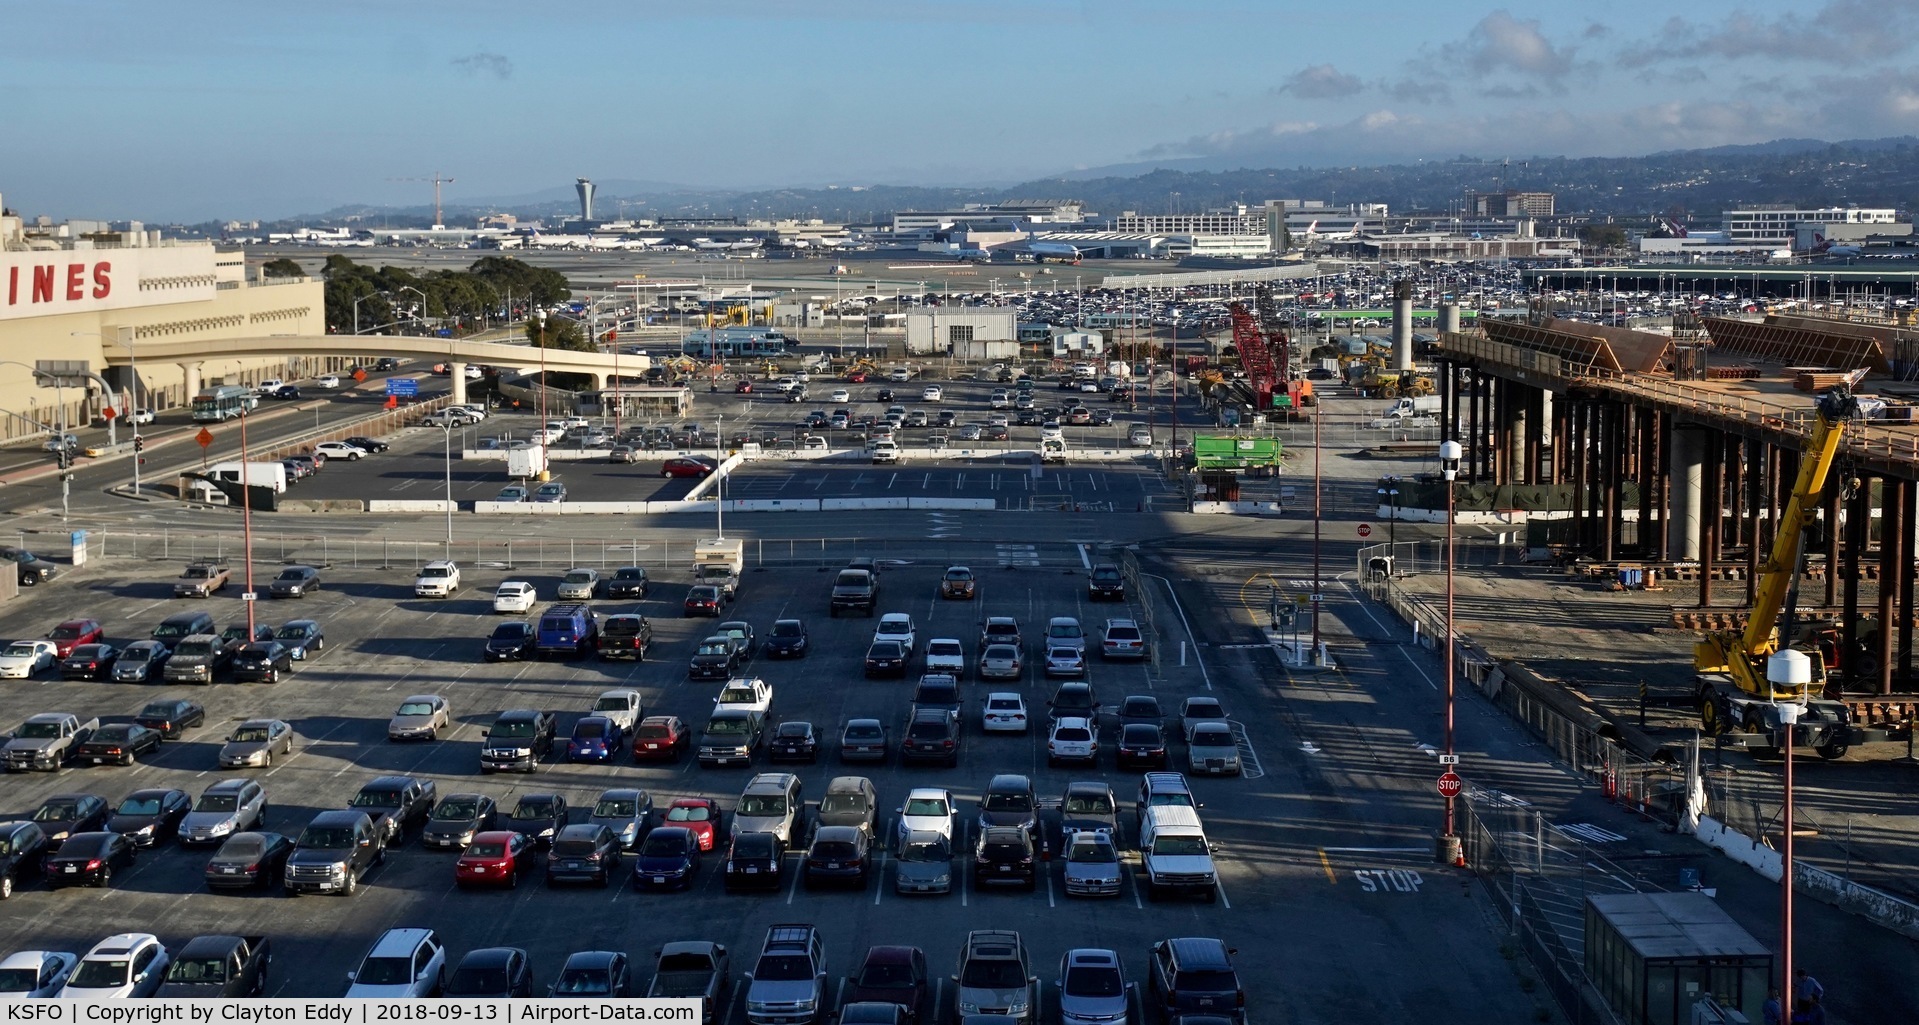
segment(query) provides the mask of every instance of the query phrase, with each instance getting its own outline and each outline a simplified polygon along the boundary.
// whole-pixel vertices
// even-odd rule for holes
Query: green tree
[[[541,319],[531,317],[525,324],[526,336],[530,344],[539,347],[589,352],[598,351],[597,347],[581,330],[577,322],[561,318],[549,318],[545,319],[543,328]]]
[[[329,280],[344,275],[356,275],[365,273],[365,269],[356,264],[343,254],[334,253],[327,256],[321,271],[321,275]]]
[[[1586,244],[1605,249],[1623,248],[1628,242],[1627,232],[1622,226],[1611,224],[1587,224],[1580,229],[1579,236]]]
[[[302,276],[306,273],[299,263],[289,258],[278,258],[262,265],[261,270],[262,277],[297,277]]]

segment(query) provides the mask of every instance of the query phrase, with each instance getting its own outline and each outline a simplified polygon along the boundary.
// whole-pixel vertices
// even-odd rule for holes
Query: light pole
[[[1383,478],[1378,490],[1379,495],[1390,502],[1389,537],[1389,555],[1396,558],[1396,537],[1397,499],[1400,493],[1398,487],[1401,479],[1394,474]],[[1395,564],[1388,562],[1389,575],[1394,575],[1391,568]]]
[[[719,540],[724,540],[723,519],[723,499],[724,475],[720,474],[715,483],[716,519],[716,532]],[[725,447],[723,421],[723,414],[716,414],[716,455],[720,464],[723,464]],[[714,473],[719,474],[718,464]]]
[[[1446,487],[1447,521],[1446,554],[1446,610],[1445,633],[1441,646],[1444,668],[1445,696],[1444,771],[1455,772],[1455,658],[1454,643],[1455,493],[1456,479],[1463,453],[1463,446],[1458,441],[1444,441],[1440,446],[1440,459]],[[1455,796],[1444,796],[1444,829],[1440,839],[1441,860],[1446,864],[1458,864],[1461,859],[1460,841],[1455,828]]]
[[[420,296],[421,300],[420,311],[413,319],[424,327],[426,315],[428,311],[428,302],[426,292],[414,286],[402,286],[395,291],[403,292],[411,291]]]
[[[451,455],[450,438],[454,426],[450,417],[443,425],[445,447],[444,454],[446,505],[447,557],[450,561],[453,557],[453,521],[454,501],[451,486]]]

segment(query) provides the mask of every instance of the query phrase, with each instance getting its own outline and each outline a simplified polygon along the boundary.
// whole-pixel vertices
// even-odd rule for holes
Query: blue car
[[[623,735],[618,723],[606,716],[589,715],[581,718],[575,725],[569,742],[568,755],[570,761],[602,763],[611,762],[623,746]]]
[[[288,647],[294,660],[305,660],[324,649],[325,643],[323,631],[319,623],[310,619],[298,619],[284,624],[275,635],[275,639]]]
[[[633,878],[637,889],[677,889],[690,888],[697,877],[701,863],[700,840],[690,829],[674,826],[660,826],[648,833],[634,861]]]

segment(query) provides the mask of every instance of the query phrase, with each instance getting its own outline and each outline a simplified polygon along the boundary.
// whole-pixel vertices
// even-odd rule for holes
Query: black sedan
[[[887,676],[904,678],[907,672],[906,653],[900,641],[874,641],[870,646],[864,660],[864,675],[868,678]]]
[[[267,588],[268,593],[274,598],[302,598],[321,588],[320,574],[317,568],[306,566],[290,566],[281,570]]]
[[[46,833],[38,823],[21,821],[0,822],[0,900],[10,898],[19,880],[43,870],[43,860],[47,847]]]
[[[107,822],[106,830],[127,836],[138,848],[154,847],[169,840],[177,838],[181,821],[192,808],[192,800],[187,793],[178,789],[153,788],[134,791],[122,800]]]
[[[511,621],[498,624],[483,647],[483,661],[502,661],[526,659],[535,653],[537,634],[532,625],[523,621]]]
[[[233,679],[237,682],[255,682],[278,683],[284,674],[291,672],[293,658],[292,649],[276,640],[248,643],[236,655],[231,668]]]
[[[620,845],[611,830],[603,824],[582,823],[565,826],[555,838],[546,864],[546,881],[549,886],[565,882],[589,882],[604,888],[622,863]]]
[[[157,731],[167,740],[178,739],[188,727],[204,726],[206,715],[204,707],[197,703],[186,699],[165,699],[148,703],[134,719],[136,723]]]
[[[57,850],[67,837],[81,833],[103,830],[111,812],[111,808],[103,798],[90,794],[66,793],[51,796],[44,800],[31,817],[45,831],[48,851]]]
[[[818,754],[818,740],[812,723],[805,721],[785,721],[778,725],[768,746],[768,757],[770,761],[791,760],[816,762]]]
[[[348,444],[371,453],[387,452],[390,447],[389,443],[362,436],[353,436],[342,439]]]
[[[523,834],[543,847],[550,844],[559,831],[566,825],[568,817],[567,803],[561,795],[550,793],[529,793],[521,796],[501,828]]]
[[[700,840],[691,830],[676,826],[660,826],[651,831],[643,842],[634,860],[633,877],[636,887],[642,889],[690,889],[698,875],[701,864]]]
[[[126,766],[132,766],[138,756],[157,750],[164,739],[160,732],[135,723],[116,723],[100,727],[84,742],[74,747],[74,760],[80,764],[100,765],[110,763]]]
[[[724,886],[729,891],[753,889],[778,890],[784,886],[785,844],[776,833],[753,831],[739,834],[734,837],[724,865]]]
[[[205,885],[210,889],[268,888],[283,875],[285,863],[294,846],[294,840],[284,835],[272,832],[242,832],[229,837],[209,861],[204,870]]]
[[[532,995],[532,972],[527,952],[518,948],[497,947],[469,951],[449,974],[443,988],[442,995],[451,998],[526,998]]]
[[[100,887],[110,886],[114,869],[132,867],[135,855],[134,845],[128,837],[112,832],[83,832],[68,837],[57,853],[47,856],[45,870],[48,885],[55,888],[73,885]]]
[[[808,632],[804,621],[797,619],[782,619],[775,622],[766,638],[763,649],[768,658],[805,657],[809,646]]]
[[[1131,723],[1121,727],[1117,756],[1117,765],[1121,768],[1163,768],[1167,766],[1168,753],[1161,726],[1148,723]]]
[[[110,678],[113,666],[118,656],[118,650],[108,643],[90,643],[75,646],[67,657],[60,661],[59,670],[62,678],[68,680],[101,680]]]

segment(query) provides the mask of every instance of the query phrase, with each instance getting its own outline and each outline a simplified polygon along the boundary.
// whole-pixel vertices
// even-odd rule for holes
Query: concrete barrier
[[[998,508],[997,500],[989,498],[915,498],[908,498],[908,508],[914,510],[939,510],[990,511]]]
[[[821,501],[817,499],[794,499],[792,500],[726,500],[722,503],[726,512],[820,512]]]
[[[336,500],[292,500],[282,499],[278,504],[278,512],[324,513],[363,513],[367,511],[367,502],[363,500],[344,499]]]
[[[1850,912],[1909,938],[1919,939],[1919,906],[1878,890],[1849,881],[1835,874],[1803,862],[1794,862],[1795,889],[1831,905]],[[1778,882],[1784,874],[1783,856],[1778,850],[1726,825],[1712,816],[1701,816],[1696,834],[1697,839],[1772,882]]]
[[[865,499],[820,499],[820,511],[875,510],[905,510],[911,508],[910,499],[906,497],[889,497]]]
[[[376,499],[365,501],[365,511],[373,513],[443,513],[447,511],[448,503],[445,499],[423,500],[382,500]],[[455,512],[458,503],[454,502]]]
[[[1283,509],[1278,502],[1231,501],[1194,501],[1190,512],[1197,514],[1249,515],[1256,516],[1277,516],[1283,514]]]

